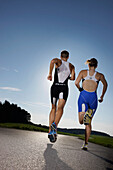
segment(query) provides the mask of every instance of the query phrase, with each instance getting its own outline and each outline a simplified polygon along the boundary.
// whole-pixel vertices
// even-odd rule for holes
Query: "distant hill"
[[[85,129],[72,129],[62,128],[58,128],[58,131],[67,133],[78,134],[85,134]],[[103,132],[95,131],[92,130],[91,133],[93,135],[107,136],[111,136],[108,134]]]
[[[79,129],[73,128],[75,129],[70,128],[72,129],[64,128],[58,128],[57,130],[60,132],[70,133],[73,134],[77,134],[77,135],[81,134],[85,134],[85,130],[83,129]],[[92,130],[91,134],[94,135],[107,136],[111,136],[108,134],[103,132],[95,131]],[[40,125],[34,124],[36,126],[48,129],[48,126],[43,125],[39,124]],[[31,124],[33,124],[32,122]]]
[[[38,127],[39,127],[43,128],[48,129],[48,126],[45,126],[40,124],[38,125],[31,122],[30,123],[31,117],[30,113],[29,113],[25,110],[20,108],[20,107],[17,106],[17,104],[11,104],[7,101],[6,101],[3,103],[0,102],[0,123],[22,123],[26,124],[26,123],[34,125]],[[78,135],[81,134],[85,134],[85,130],[83,129],[75,129],[77,128],[72,129],[62,128],[58,128],[58,131],[61,132],[69,133]],[[109,134],[97,131],[92,131],[91,134],[94,135],[106,136],[110,136]]]

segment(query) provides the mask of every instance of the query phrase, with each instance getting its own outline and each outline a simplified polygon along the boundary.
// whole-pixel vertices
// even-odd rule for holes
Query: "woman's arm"
[[[100,102],[104,101],[103,100],[103,98],[106,92],[107,88],[108,85],[106,80],[103,74],[100,73],[100,81],[102,82],[103,86],[102,94],[99,101]]]
[[[80,84],[80,82],[83,77],[83,71],[84,70],[80,71],[78,76],[75,82],[76,87],[80,90],[78,91],[82,91],[82,87],[81,89],[79,82]]]

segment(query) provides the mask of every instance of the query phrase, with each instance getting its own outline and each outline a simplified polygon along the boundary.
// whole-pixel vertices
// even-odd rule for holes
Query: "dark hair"
[[[69,52],[65,50],[61,52],[61,57],[64,58],[68,58],[69,56]]]
[[[96,68],[98,64],[98,61],[94,58],[90,58],[92,59],[88,60],[89,64],[89,66],[94,67]]]

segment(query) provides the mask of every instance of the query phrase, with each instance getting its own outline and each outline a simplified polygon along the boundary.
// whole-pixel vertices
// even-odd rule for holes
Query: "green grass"
[[[89,139],[89,143],[90,142],[101,145],[106,147],[113,148],[113,138],[112,137],[104,136],[95,135],[91,135]],[[85,139],[84,135],[78,135],[79,138],[83,140]]]
[[[48,133],[48,129],[42,127],[38,127],[35,125],[28,124],[14,123],[0,123],[0,127],[13,128],[25,130],[35,131],[46,132]],[[106,147],[113,148],[113,139],[112,137],[104,136],[95,135],[91,135],[89,139],[89,143],[90,142],[101,145]],[[73,136],[77,136],[78,138],[83,140],[85,139],[84,135],[79,135],[67,133],[62,132],[58,132],[58,134]]]
[[[38,127],[34,125],[29,124],[15,123],[0,123],[0,127],[12,128],[26,130],[37,131],[44,132],[48,132],[48,129],[42,128],[43,127]]]

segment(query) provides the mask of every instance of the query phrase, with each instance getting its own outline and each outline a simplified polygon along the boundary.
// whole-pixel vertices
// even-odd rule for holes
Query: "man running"
[[[52,59],[50,63],[49,74],[47,78],[48,80],[52,81],[52,72],[55,65],[55,71],[53,84],[51,88],[51,98],[52,108],[50,112],[49,119],[49,129],[48,138],[49,138],[51,142],[55,142],[57,138],[57,127],[59,122],[61,118],[63,113],[63,109],[65,105],[68,95],[68,80],[75,80],[75,69],[73,65],[67,61],[69,57],[69,52],[65,50],[61,52],[61,59],[56,58]],[[58,105],[57,103],[58,100]]]
[[[97,108],[98,102],[96,91],[98,86],[99,81],[101,81],[103,85],[102,96],[101,94],[99,102],[103,102],[103,100],[105,93],[107,89],[107,83],[105,78],[103,74],[95,71],[96,67],[97,69],[98,62],[95,58],[91,58],[93,59],[87,60],[86,64],[88,64],[89,70],[84,70],[80,71],[80,72],[75,82],[76,87],[79,89],[80,93],[79,99],[78,100],[78,104],[79,120],[80,124],[83,124],[84,122],[85,128],[85,142],[82,147],[82,149],[87,150],[88,141],[91,131],[91,121],[95,113]],[[82,79],[82,89],[79,84]]]

